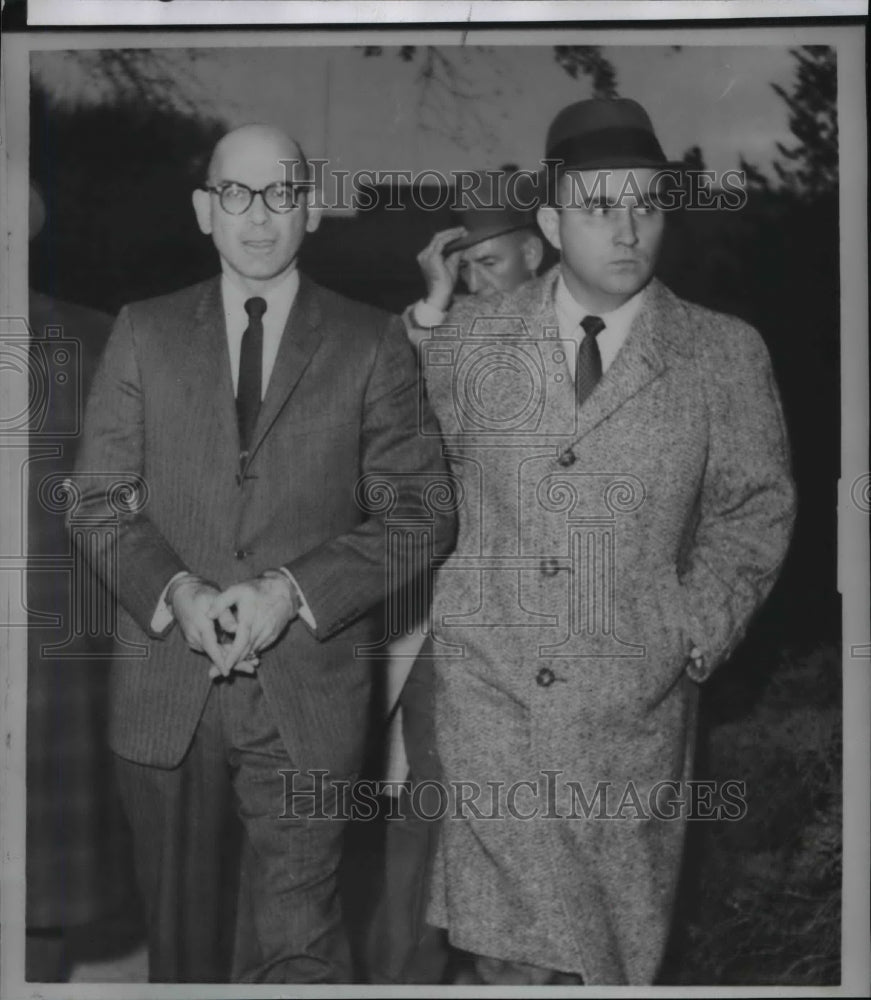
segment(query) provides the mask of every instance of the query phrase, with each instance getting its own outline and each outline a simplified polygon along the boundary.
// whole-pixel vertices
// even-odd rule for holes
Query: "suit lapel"
[[[316,288],[306,277],[300,274],[300,285],[280,342],[278,353],[254,430],[249,457],[249,463],[282,410],[321,342],[321,317]]]
[[[201,298],[194,313],[193,324],[182,342],[185,346],[185,365],[188,369],[186,383],[192,396],[191,405],[192,413],[196,404],[202,402],[204,409],[211,408],[219,435],[226,443],[227,453],[236,457],[239,452],[239,439],[230,361],[221,293],[220,277],[206,284]]]

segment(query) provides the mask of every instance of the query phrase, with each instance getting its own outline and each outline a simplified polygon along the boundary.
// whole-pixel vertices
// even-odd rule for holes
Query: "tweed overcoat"
[[[82,499],[69,518],[92,522],[99,537],[88,557],[118,572],[110,582],[120,604],[110,706],[110,743],[120,757],[165,769],[178,765],[191,741],[209,693],[208,661],[188,648],[178,627],[159,637],[149,631],[160,595],[173,574],[188,569],[224,587],[283,564],[291,571],[314,615],[316,631],[296,620],[262,656],[257,675],[291,760],[301,771],[324,770],[339,778],[358,771],[366,734],[371,662],[357,649],[381,639],[378,605],[390,588],[403,586],[404,574],[424,571],[430,552],[443,553],[453,540],[453,516],[428,509],[422,499],[427,486],[444,474],[433,414],[420,404],[417,368],[399,320],[328,291],[302,276],[254,431],[246,466],[241,469],[238,430],[219,278],[121,310],[89,397],[74,484]],[[395,508],[419,524],[403,560],[389,560],[387,519]]]
[[[576,407],[570,376],[572,344],[560,342],[553,300],[557,269],[492,304],[461,302],[421,350],[428,392],[441,424],[450,463],[464,485],[458,543],[436,580],[433,615],[437,744],[450,794],[433,884],[430,917],[464,950],[581,974],[586,984],[649,983],[655,979],[670,923],[688,811],[704,812],[687,781],[691,778],[698,685],[732,651],[774,582],[788,545],[795,507],[787,437],[766,348],[757,332],[742,322],[683,301],[654,279],[620,352],[583,406]],[[694,644],[704,653],[703,670],[690,677],[688,654]]]

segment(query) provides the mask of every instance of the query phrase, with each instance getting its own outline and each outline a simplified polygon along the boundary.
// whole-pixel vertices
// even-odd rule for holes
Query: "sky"
[[[231,125],[254,120],[278,123],[300,138],[309,156],[326,156],[336,168],[351,170],[421,170],[482,169],[510,162],[532,169],[542,155],[547,125],[563,106],[592,95],[589,77],[572,78],[556,63],[552,46],[500,46],[487,48],[439,46],[433,60],[434,72],[427,87],[422,79],[426,49],[421,47],[410,63],[399,58],[398,49],[384,48],[381,56],[365,57],[360,47],[209,48],[160,50],[160,56],[177,89],[205,112],[225,119]],[[679,159],[690,146],[700,145],[707,167],[719,171],[737,167],[741,156],[768,172],[779,141],[791,145],[786,106],[770,85],[791,86],[795,63],[786,46],[603,46],[603,52],[616,68],[618,94],[639,100],[648,111],[667,155]],[[38,78],[67,100],[95,100],[103,93],[93,75],[62,51],[32,54],[32,66]],[[451,73],[458,98],[448,92]]]

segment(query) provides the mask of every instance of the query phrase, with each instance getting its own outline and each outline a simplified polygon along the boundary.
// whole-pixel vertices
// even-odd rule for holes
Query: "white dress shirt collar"
[[[560,273],[554,295],[554,306],[559,325],[561,339],[571,339],[579,343],[583,340],[585,335],[580,323],[588,315],[597,315],[604,321],[605,327],[596,339],[600,350],[603,371],[607,370],[615,358],[626,338],[633,322],[641,308],[645,293],[644,288],[616,309],[606,313],[598,313],[588,309],[574,298]]]
[[[300,279],[297,269],[293,268],[282,282],[258,296],[266,301],[267,307],[263,317],[264,338],[263,343],[262,396],[265,396],[284,330],[299,288]],[[224,272],[221,281],[221,289],[231,366],[234,394],[237,390],[242,337],[248,324],[248,317],[244,307],[246,301],[254,296],[230,275]]]

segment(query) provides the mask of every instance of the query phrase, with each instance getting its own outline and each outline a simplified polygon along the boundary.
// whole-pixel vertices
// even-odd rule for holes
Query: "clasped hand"
[[[170,601],[174,616],[190,648],[206,654],[211,661],[209,677],[228,676],[234,670],[252,674],[258,662],[257,654],[275,641],[284,629],[298,614],[299,598],[289,578],[279,571],[266,570],[261,576],[231,586],[222,591],[213,584],[193,575],[182,579],[173,588]],[[231,640],[221,643],[215,624]]]

